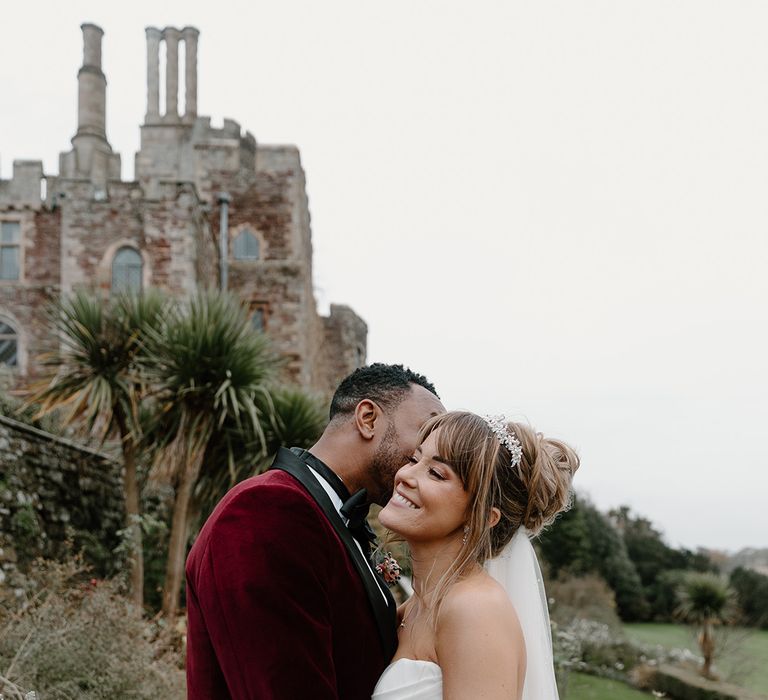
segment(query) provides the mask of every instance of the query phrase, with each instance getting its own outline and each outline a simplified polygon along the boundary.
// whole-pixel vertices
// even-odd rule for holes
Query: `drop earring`
[[[463,530],[463,535],[462,544],[466,544],[469,531],[469,526],[465,526]]]

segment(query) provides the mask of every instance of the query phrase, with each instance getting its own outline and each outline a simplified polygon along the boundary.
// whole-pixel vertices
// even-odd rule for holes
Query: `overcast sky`
[[[523,416],[543,432],[573,442],[583,458],[576,485],[604,509],[625,503],[653,520],[673,545],[718,547],[768,546],[768,147],[768,2],[579,0],[514,1],[402,0],[264,0],[260,2],[4,2],[0,34],[0,174],[8,179],[14,158],[41,158],[48,174],[58,173],[58,152],[67,150],[76,126],[77,71],[82,62],[81,21],[95,22],[104,29],[103,68],[107,76],[107,137],[123,159],[123,178],[131,179],[145,104],[145,25],[199,28],[199,114],[235,118],[262,143],[295,143],[301,150],[311,208],[318,302],[349,303],[369,324],[369,361],[403,362],[431,377],[448,407]]]

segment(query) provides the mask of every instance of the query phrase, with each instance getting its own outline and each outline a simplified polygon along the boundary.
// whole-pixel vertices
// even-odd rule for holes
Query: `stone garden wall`
[[[0,589],[12,584],[15,572],[36,556],[56,558],[70,550],[83,551],[99,576],[107,572],[114,557],[112,552],[118,543],[117,531],[123,527],[124,512],[120,465],[112,459],[98,452],[0,415]]]

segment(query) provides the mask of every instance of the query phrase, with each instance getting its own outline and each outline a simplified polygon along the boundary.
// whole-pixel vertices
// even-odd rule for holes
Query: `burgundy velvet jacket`
[[[292,452],[282,449],[270,471],[236,485],[217,506],[198,536],[187,559],[187,679],[189,700],[267,699],[282,700],[367,700],[395,650],[395,604],[388,592],[383,596],[357,547],[327,496],[308,469]]]

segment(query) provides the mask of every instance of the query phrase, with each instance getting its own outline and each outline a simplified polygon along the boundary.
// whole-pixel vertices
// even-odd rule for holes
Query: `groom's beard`
[[[396,473],[408,460],[409,454],[404,453],[399,443],[393,423],[390,422],[380,445],[373,457],[372,461],[369,466],[369,482],[376,489],[376,493],[368,494],[371,502],[384,506],[390,500],[394,487],[394,478]]]

